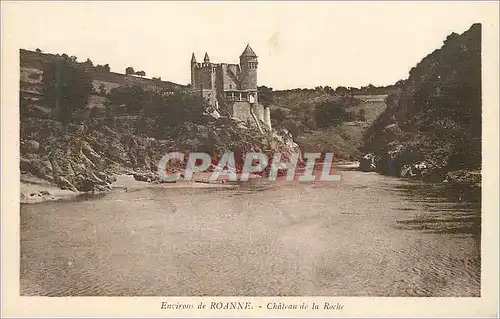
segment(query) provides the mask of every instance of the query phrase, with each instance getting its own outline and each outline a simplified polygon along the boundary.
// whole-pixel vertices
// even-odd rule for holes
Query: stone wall
[[[221,74],[223,83],[221,89],[225,91],[228,90],[237,89],[238,87],[239,66],[235,64],[231,64],[227,65],[223,64],[220,69]]]
[[[249,121],[253,122],[254,121],[252,116],[250,112],[250,104],[247,102],[234,102],[232,108],[232,117],[238,119],[242,121]]]
[[[250,103],[242,101],[244,102],[234,102],[232,106],[232,118],[234,118],[243,121],[249,121],[254,125],[256,125],[254,118],[250,111]],[[263,123],[264,124],[271,128],[270,115],[269,108],[267,108],[262,105],[258,104],[254,104],[253,108],[253,112],[256,118],[261,122],[260,125]]]

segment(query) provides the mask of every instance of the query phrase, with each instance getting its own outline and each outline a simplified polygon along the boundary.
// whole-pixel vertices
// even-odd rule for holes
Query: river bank
[[[236,187],[240,182],[235,183],[220,179],[216,181],[209,181],[211,172],[195,172],[191,181],[185,181],[181,179],[175,183],[161,183],[141,181],[135,179],[132,173],[124,173],[114,176],[115,181],[110,185],[111,189],[104,192],[84,192],[67,190],[61,189],[54,184],[48,181],[29,174],[21,174],[20,183],[20,203],[25,204],[31,204],[50,201],[67,200],[75,199],[79,196],[97,196],[114,191],[123,190],[127,192],[131,192],[149,188],[161,188],[165,189],[182,188],[227,188]],[[337,169],[348,170],[357,170],[360,162],[353,162],[343,161],[332,164],[335,171]],[[254,174],[249,174],[249,179],[259,179],[264,177]],[[239,180],[240,174],[237,174]]]
[[[198,172],[193,174],[193,179],[189,181],[180,180],[175,183],[158,183],[138,181],[131,174],[120,174],[115,177],[116,181],[111,184],[111,189],[105,192],[85,192],[66,190],[61,189],[48,181],[26,174],[22,174],[20,180],[20,204],[31,204],[51,201],[68,200],[73,200],[80,196],[90,197],[118,191],[132,192],[150,188],[166,189],[189,188],[195,189],[200,188],[232,188],[237,187],[236,183],[227,182],[221,179],[214,181],[208,181],[211,173],[207,172]],[[250,174],[249,179],[260,178],[260,175]]]
[[[129,192],[136,191],[148,188],[162,188],[166,189],[179,188],[212,188],[216,187],[221,188],[235,187],[235,185],[223,183],[219,181],[215,182],[208,182],[208,175],[201,173],[195,173],[192,181],[179,181],[176,183],[154,183],[138,181],[131,175],[122,174],[116,176],[116,181],[111,184],[111,190],[104,192],[98,192],[92,193],[67,190],[61,189],[45,180],[34,177],[22,176],[20,184],[20,203],[25,204],[31,204],[50,201],[67,200],[75,199],[79,196],[88,196],[97,195],[122,190]]]
[[[233,188],[246,182],[228,182],[221,177],[216,181],[209,181],[211,172],[195,172],[191,181],[179,180],[175,183],[164,183],[140,181],[135,178],[132,173],[122,173],[114,176],[115,181],[110,184],[110,189],[102,192],[84,192],[67,190],[61,189],[52,183],[48,181],[29,174],[21,174],[20,183],[20,203],[25,204],[31,204],[50,201],[67,200],[73,200],[80,196],[90,197],[118,191],[132,192],[142,190],[147,188],[168,189],[187,188],[200,189],[209,188]],[[454,179],[447,179],[441,182],[446,185],[451,189],[458,189],[463,193],[477,193],[477,189],[481,189],[476,184],[472,184],[466,179],[464,183],[462,178],[457,177]],[[330,173],[338,171],[361,171],[359,162],[353,162],[343,161],[332,164],[333,169]],[[250,173],[249,178],[251,180],[266,179],[266,177]],[[404,181],[411,181],[416,179],[409,177],[396,177]],[[315,169],[315,174],[319,174],[322,168],[318,165]],[[296,172],[300,175],[304,170]],[[239,180],[241,174],[237,174]],[[428,180],[429,185],[433,185]]]

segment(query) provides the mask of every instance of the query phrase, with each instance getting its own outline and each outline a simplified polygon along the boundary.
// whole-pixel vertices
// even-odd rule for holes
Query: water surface
[[[451,190],[444,185],[415,182],[368,173],[347,170],[341,172],[343,181],[326,183],[263,183],[258,181],[233,189],[170,189],[152,188],[131,192],[118,191],[104,196],[76,201],[51,202],[21,206],[21,294],[56,296],[204,296],[279,296],[313,295],[332,296],[480,296],[480,204],[476,195],[462,190]]]

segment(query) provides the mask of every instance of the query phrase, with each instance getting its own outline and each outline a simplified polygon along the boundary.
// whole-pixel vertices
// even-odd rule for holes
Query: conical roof
[[[241,55],[240,58],[243,57],[257,57],[257,56],[253,50],[250,46],[248,43],[245,49]]]
[[[193,62],[193,63],[197,62],[196,59],[194,52],[192,54],[191,62]]]
[[[204,61],[205,62],[210,62],[210,59],[207,52],[205,52]]]

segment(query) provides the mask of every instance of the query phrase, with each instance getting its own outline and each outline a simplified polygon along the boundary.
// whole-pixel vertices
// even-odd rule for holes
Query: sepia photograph
[[[498,104],[485,103],[485,90],[498,97],[498,68],[485,67],[485,33],[498,42],[498,24],[486,23],[481,13],[498,7],[498,3],[447,3],[321,2],[90,2],[19,2],[2,3],[2,45],[13,52],[7,63],[15,68],[11,93],[19,105],[2,103],[2,159],[6,156],[5,139],[11,139],[14,165],[1,168],[11,172],[16,184],[2,184],[2,192],[14,193],[11,211],[19,223],[1,227],[16,227],[18,277],[14,278],[20,297],[163,297],[153,305],[159,310],[265,310],[272,316],[317,309],[341,316],[345,305],[337,297],[485,297],[484,281],[499,280],[489,276],[484,263],[498,267],[498,250],[485,258],[485,240],[498,249],[498,216],[494,235],[484,237],[485,215],[498,215],[498,210],[485,209],[485,196],[498,198],[498,187],[485,190],[485,138],[498,138],[498,122],[488,131],[485,117],[498,116]],[[218,297],[210,302],[182,302],[168,297]],[[497,87],[485,89],[485,72],[493,72]],[[328,297],[330,301],[294,301],[288,297]],[[277,297],[268,301],[253,301],[247,297]],[[490,175],[498,183],[497,166]],[[498,46],[489,54],[498,60]],[[244,297],[230,301],[224,297]]]

